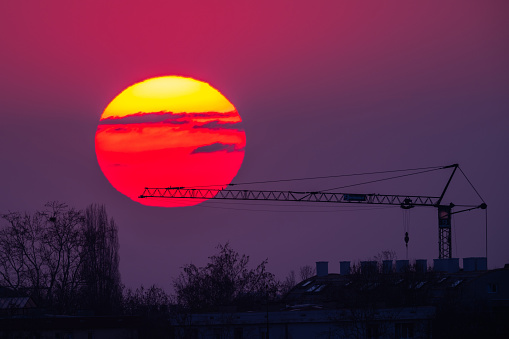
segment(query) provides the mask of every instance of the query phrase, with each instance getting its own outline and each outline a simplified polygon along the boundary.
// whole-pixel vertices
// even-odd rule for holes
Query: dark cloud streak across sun
[[[225,113],[211,112],[196,113],[192,112],[188,113],[186,112],[182,113],[162,112],[140,112],[124,117],[109,117],[100,121],[101,125],[122,123],[123,124],[129,124],[159,122],[181,124],[193,119],[215,119],[219,120],[238,117],[238,113],[235,111]]]
[[[198,147],[192,151],[192,154],[201,153],[210,153],[222,151],[233,152],[239,151],[243,151],[245,147],[239,148],[236,146],[238,145],[232,144],[214,143],[212,144]]]
[[[215,130],[224,129],[229,129],[241,131],[245,131],[244,130],[241,126],[241,122],[221,122],[217,120],[215,120],[206,123],[202,125],[196,125],[192,127],[195,128],[206,128]]]

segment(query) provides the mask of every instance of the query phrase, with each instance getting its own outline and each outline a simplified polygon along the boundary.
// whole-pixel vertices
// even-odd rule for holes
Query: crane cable
[[[430,169],[414,173],[400,175],[391,177],[373,180],[370,181],[353,184],[336,187],[323,190],[320,192],[324,192],[339,189],[350,187],[363,185],[366,184],[378,182],[395,179],[409,176],[421,174],[429,172],[439,170],[444,168],[442,167],[438,168]]]
[[[241,211],[260,212],[264,212],[287,213],[332,213],[353,212],[359,212],[361,209],[356,209],[334,210],[292,210],[270,209],[260,209],[244,208],[228,207],[218,206],[200,205],[197,207],[204,208],[214,209],[233,210]],[[377,210],[391,208],[389,207],[375,207],[366,209],[365,207],[362,211],[371,210]],[[207,204],[211,204],[210,202]]]
[[[420,172],[403,175],[403,176],[414,175],[436,170],[443,169],[447,166],[433,166],[431,167],[427,167],[407,169],[403,169],[380,171],[371,172],[355,173],[334,175],[309,177],[286,179],[279,179],[262,181],[244,182],[239,183],[219,184],[204,185],[192,186],[187,186],[184,188],[196,188],[219,187],[233,186],[246,185],[257,184],[274,183],[296,181],[313,180],[346,177],[369,175],[391,173],[401,172],[416,171],[422,171]],[[395,176],[378,180],[376,181],[380,181],[398,178],[402,176]],[[353,184],[352,186],[370,183],[371,182],[365,182],[363,183]],[[332,189],[328,189],[323,191],[333,190]]]
[[[461,167],[458,166],[458,168],[461,172],[465,178],[477,195],[481,200],[484,204],[485,202],[484,200],[477,190],[470,181],[466,175],[461,168]]]
[[[488,257],[488,213],[487,206],[485,206],[484,211],[485,209],[485,252],[486,260]],[[462,169],[458,165],[458,168],[471,187],[484,204],[486,205],[486,204],[484,200],[480,194],[468,178]]]
[[[406,258],[408,261],[408,247],[409,237],[410,217],[410,209],[404,209],[402,210],[403,216],[403,222],[404,234],[405,234],[404,238],[406,250]]]
[[[452,218],[452,226],[454,241],[454,247],[451,251],[451,256],[452,254],[454,258],[453,250],[454,251],[455,251],[456,256],[454,256],[459,258],[459,252],[457,243],[457,239],[456,222],[456,218]]]

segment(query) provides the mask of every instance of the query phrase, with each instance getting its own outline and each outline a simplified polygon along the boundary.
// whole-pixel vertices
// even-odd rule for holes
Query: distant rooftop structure
[[[375,303],[383,307],[402,307],[435,305],[443,302],[446,295],[462,295],[461,291],[475,292],[476,297],[487,301],[496,303],[502,300],[509,300],[509,288],[500,286],[509,286],[509,269],[486,270],[486,257],[463,258],[464,269],[460,271],[458,258],[434,260],[434,269],[428,270],[426,266],[426,260],[417,260],[415,265],[410,265],[409,260],[397,260],[395,270],[392,261],[385,260],[382,264],[374,261],[364,261],[352,270],[349,262],[340,261],[340,274],[328,272],[327,262],[317,262],[317,269],[320,273],[297,284],[285,297],[284,301],[290,307],[303,304],[316,306],[322,308],[332,308],[352,307],[362,305],[363,301],[367,303]]]
[[[493,270],[481,270],[483,259],[468,260],[466,270],[455,269],[458,259],[443,262],[446,269],[429,270],[424,259],[411,266],[407,260],[401,261],[399,270],[388,260],[381,262],[366,261],[352,267],[348,261],[340,261],[341,274],[329,272],[329,263],[324,261],[317,262],[317,274],[297,284],[280,303],[266,304],[266,310],[256,310],[252,312],[234,312],[196,313],[189,317],[191,323],[182,325],[177,316],[170,320],[175,338],[186,337],[221,338],[284,338],[303,339],[323,337],[334,338],[377,338],[381,339],[478,337],[509,338],[509,325],[507,321],[509,313],[509,267]],[[473,261],[475,266],[472,271],[468,265]]]
[[[0,315],[17,315],[26,314],[30,311],[36,308],[35,302],[29,297],[4,297],[0,299]]]

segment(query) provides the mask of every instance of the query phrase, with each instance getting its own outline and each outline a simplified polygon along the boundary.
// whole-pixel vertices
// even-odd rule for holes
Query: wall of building
[[[396,334],[409,329],[418,337],[431,338],[431,322],[435,312],[434,307],[414,307],[410,308],[384,309],[373,312],[366,310],[312,310],[269,312],[269,322],[268,329],[270,338],[290,338],[295,339],[322,338],[342,338],[346,337],[361,338],[366,338],[369,333],[377,333],[377,338],[395,338]],[[186,330],[194,336],[201,338],[243,339],[266,338],[267,328],[267,312],[252,312],[250,313],[234,313],[222,315],[215,314],[198,314],[192,315],[192,321],[184,328],[175,324],[175,337],[182,337]]]

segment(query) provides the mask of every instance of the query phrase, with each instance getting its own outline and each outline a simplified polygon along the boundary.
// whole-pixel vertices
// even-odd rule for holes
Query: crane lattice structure
[[[479,209],[487,209],[486,202],[479,205],[455,205],[451,203],[443,206],[442,201],[453,177],[459,165],[455,164],[438,168],[441,169],[454,168],[440,196],[402,195],[376,194],[365,194],[321,191],[313,192],[280,191],[274,190],[247,190],[204,188],[171,187],[163,188],[146,188],[139,198],[199,199],[206,200],[210,199],[229,200],[274,201],[321,203],[358,204],[367,205],[398,205],[404,209],[410,209],[418,206],[433,207],[438,209],[438,232],[439,258],[452,258],[451,219],[453,214]],[[464,209],[452,212],[453,207],[463,207]]]

